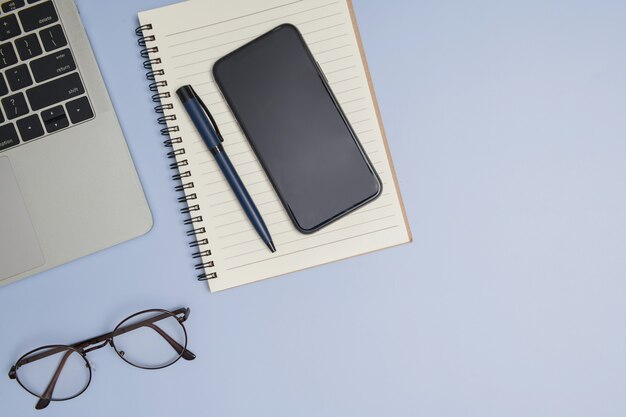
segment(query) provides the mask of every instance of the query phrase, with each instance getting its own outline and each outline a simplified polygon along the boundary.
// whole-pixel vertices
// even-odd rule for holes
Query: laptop
[[[0,3],[0,285],[10,283],[147,233],[152,225],[152,217],[123,135],[73,0],[15,0]]]

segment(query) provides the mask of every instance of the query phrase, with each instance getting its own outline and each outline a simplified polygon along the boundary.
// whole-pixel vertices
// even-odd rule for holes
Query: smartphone
[[[290,24],[282,24],[218,60],[212,69],[215,80],[295,226],[301,233],[312,233],[350,213],[377,198],[382,193],[382,183],[333,93],[324,75],[297,28]]]

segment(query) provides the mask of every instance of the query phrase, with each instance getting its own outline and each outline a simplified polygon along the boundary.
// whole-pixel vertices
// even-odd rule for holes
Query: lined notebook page
[[[178,158],[189,162],[182,170],[191,172],[194,188],[186,191],[197,196],[188,204],[201,206],[201,211],[192,215],[202,215],[211,253],[205,260],[215,262],[206,272],[217,272],[217,278],[208,281],[212,292],[407,242],[411,239],[394,175],[353,25],[350,5],[344,0],[231,0],[227,1],[191,1],[140,13],[141,24],[152,24],[155,41],[148,46],[158,46],[159,51],[152,56],[161,58],[164,75],[156,79],[169,82],[160,92],[170,92],[173,108],[165,113],[177,116],[170,124],[181,129],[174,135],[183,137],[183,143],[177,146],[186,150]],[[216,85],[210,70],[217,59],[282,23],[291,23],[299,29],[326,76],[335,94],[383,183],[383,193],[378,199],[318,232],[308,235],[300,234],[293,225]],[[192,84],[214,116],[225,139],[224,147],[261,212],[277,247],[275,255],[270,253],[252,227],[214,160],[202,141],[175,94],[176,89],[185,84]]]

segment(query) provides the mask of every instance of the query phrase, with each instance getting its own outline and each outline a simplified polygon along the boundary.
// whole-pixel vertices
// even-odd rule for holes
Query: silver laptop
[[[152,227],[152,218],[125,141],[73,0],[15,0],[0,3],[0,285],[7,284],[146,233]]]

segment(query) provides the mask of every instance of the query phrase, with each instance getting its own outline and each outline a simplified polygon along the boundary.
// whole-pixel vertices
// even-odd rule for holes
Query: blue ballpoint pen
[[[222,145],[223,140],[218,127],[208,109],[189,84],[178,89],[177,93],[185,108],[205,143],[209,151],[211,152],[240,203],[250,221],[262,239],[272,252],[276,250],[269,232],[265,223],[247,190],[227,155]]]

